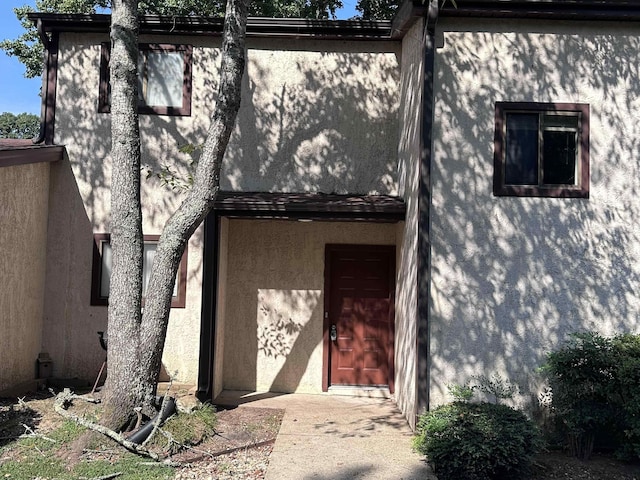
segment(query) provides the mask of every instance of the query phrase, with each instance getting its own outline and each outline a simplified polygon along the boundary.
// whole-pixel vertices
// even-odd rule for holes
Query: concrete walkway
[[[432,480],[436,478],[421,457],[411,450],[412,431],[393,402],[387,399],[338,396],[333,395],[275,394],[247,394],[243,392],[225,392],[214,402],[220,404],[243,404],[247,406],[285,409],[285,415],[270,458],[266,480],[304,480],[308,479],[329,480],[368,479],[401,480]]]

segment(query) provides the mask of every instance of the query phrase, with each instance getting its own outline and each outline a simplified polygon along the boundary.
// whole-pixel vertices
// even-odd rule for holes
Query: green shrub
[[[611,423],[614,413],[609,402],[611,381],[614,373],[614,366],[612,362],[612,352],[611,341],[593,332],[572,334],[566,344],[558,350],[548,354],[546,363],[543,369],[548,375],[553,394],[552,405],[554,412],[560,423],[561,429],[566,437],[570,453],[575,456],[584,460],[589,458],[593,449],[595,432]]]
[[[640,457],[640,336],[628,334],[607,338],[593,332],[574,333],[561,348],[547,355],[547,361],[542,370],[547,374],[552,391],[552,408],[567,442],[571,454],[585,460],[590,457],[595,443],[606,444],[615,449],[618,456],[625,458]]]
[[[622,334],[612,338],[613,361],[615,368],[615,384],[617,388],[611,398],[611,402],[615,410],[624,414],[620,430],[618,433],[619,445],[617,452],[618,456],[625,459],[640,458],[640,335]]]
[[[426,456],[440,480],[484,480],[517,478],[528,470],[533,455],[538,451],[540,444],[537,430],[533,424],[524,414],[505,405],[486,403],[453,402],[439,407],[422,415],[419,420],[414,445],[415,449]]]

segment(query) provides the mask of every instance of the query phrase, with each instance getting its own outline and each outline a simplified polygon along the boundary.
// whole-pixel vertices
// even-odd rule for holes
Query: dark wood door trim
[[[331,352],[329,311],[330,311],[331,271],[331,259],[334,254],[338,252],[344,252],[355,251],[386,252],[389,256],[389,281],[390,301],[389,314],[390,318],[389,325],[389,336],[387,352],[388,370],[389,373],[388,384],[390,392],[394,393],[394,355],[395,321],[395,246],[391,245],[368,245],[346,244],[326,244],[325,249],[323,323],[323,359],[322,390],[326,393],[330,385]]]

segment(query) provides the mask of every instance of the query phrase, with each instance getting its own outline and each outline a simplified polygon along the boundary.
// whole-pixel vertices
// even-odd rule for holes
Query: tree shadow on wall
[[[634,59],[640,43],[631,29],[620,28],[614,35],[607,26],[592,25],[588,28],[570,23],[526,24],[535,34],[513,33],[507,25],[484,24],[468,33],[448,33],[446,45],[441,37],[437,55],[436,99],[431,224],[432,281],[431,286],[431,377],[435,395],[445,399],[444,383],[463,383],[473,374],[499,372],[536,393],[535,367],[544,361],[544,353],[557,347],[570,332],[588,329],[609,333],[636,329],[640,306],[636,294],[640,281],[640,266],[633,260],[640,251],[640,234],[635,226],[640,213],[640,161],[638,153],[640,125],[629,118],[638,118],[640,107],[635,98],[640,89],[639,68]],[[493,165],[494,105],[496,101],[576,103],[590,103],[591,122],[590,165],[590,199],[576,199],[496,197],[492,195]]]
[[[342,193],[393,193],[397,191],[397,121],[398,107],[397,84],[399,77],[396,44],[381,44],[367,49],[361,44],[328,43],[337,51],[324,51],[305,39],[292,49],[289,42],[275,41],[272,47],[281,57],[269,57],[268,51],[258,47],[249,52],[247,74],[244,79],[242,104],[238,119],[238,127],[232,137],[225,163],[222,188],[231,190]]]

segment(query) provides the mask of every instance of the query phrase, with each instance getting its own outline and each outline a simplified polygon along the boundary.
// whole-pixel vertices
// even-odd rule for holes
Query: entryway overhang
[[[314,193],[278,193],[256,192],[220,192],[217,197],[214,208],[215,215],[233,218],[270,218],[275,219],[341,221],[372,221],[395,222],[404,220],[406,209],[405,201],[400,197],[385,195],[349,195]]]
[[[219,192],[213,209],[205,221],[203,264],[203,290],[200,341],[199,368],[197,394],[200,399],[211,399],[214,391],[213,381],[215,358],[215,316],[218,299],[217,294],[220,241],[220,218],[268,219],[300,221],[327,221],[396,223],[405,220],[406,204],[401,197],[386,195],[349,195],[314,193],[225,192]]]

